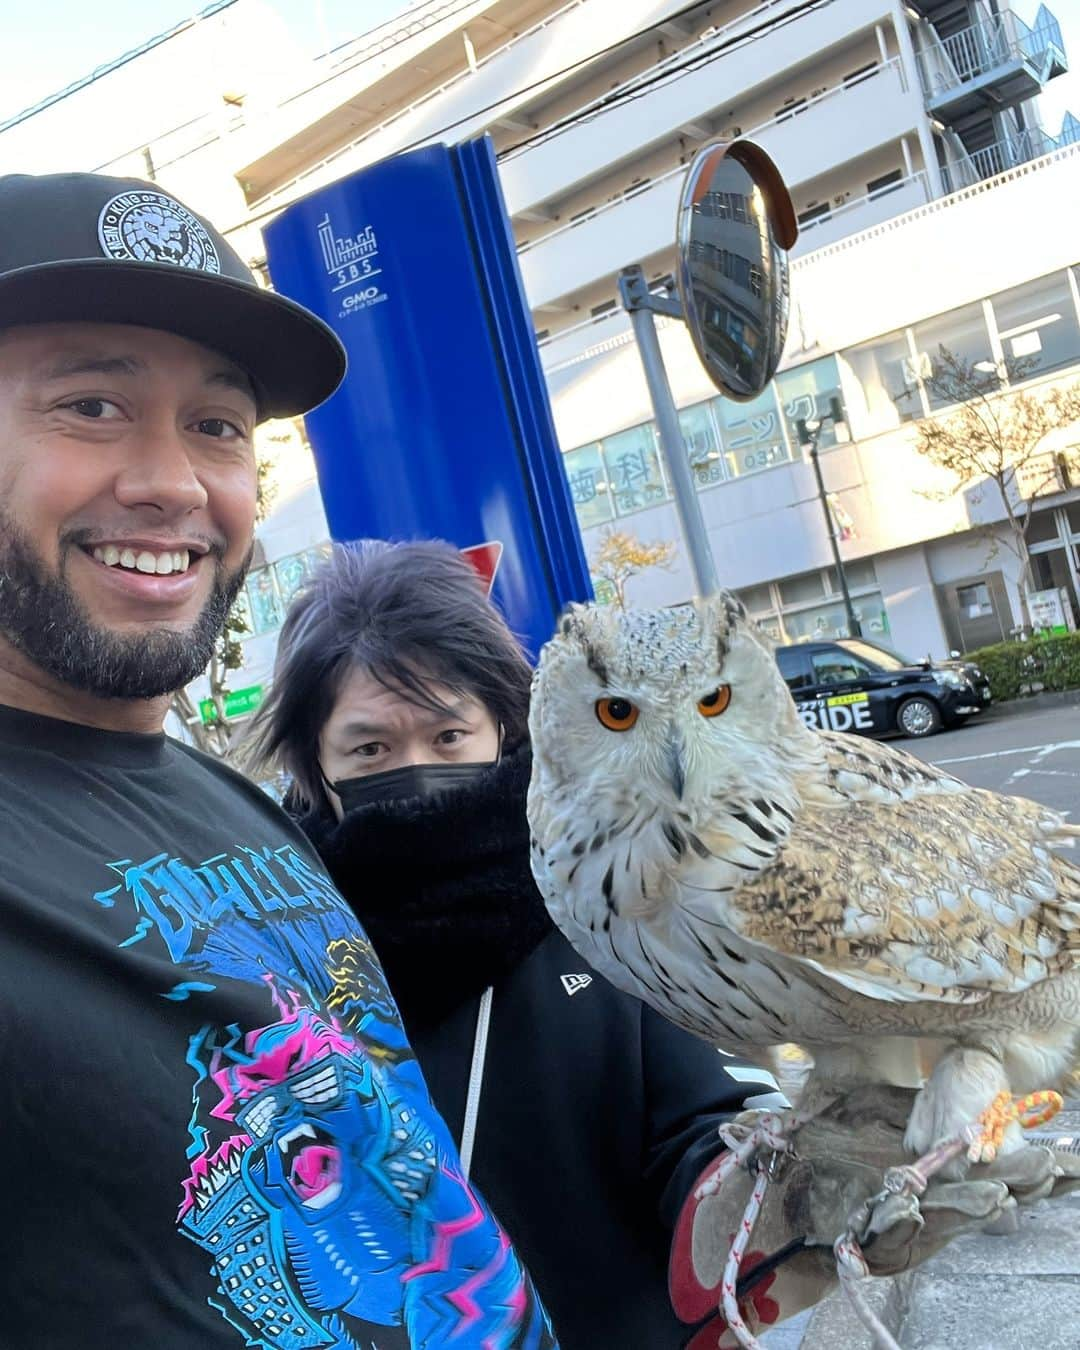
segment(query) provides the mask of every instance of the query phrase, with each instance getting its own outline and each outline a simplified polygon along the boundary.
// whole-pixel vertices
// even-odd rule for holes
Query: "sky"
[[[88,6],[85,0],[38,0],[18,6],[18,17],[5,13],[2,49],[0,53],[0,123],[168,29],[207,8],[212,0],[108,0]],[[410,0],[265,0],[289,26],[302,53],[311,56],[375,26],[410,6]]]
[[[210,0],[109,0],[88,7],[86,0],[40,0],[18,6],[18,17],[5,16],[3,44],[0,54],[0,123],[206,7]],[[409,7],[412,0],[266,0],[295,34],[299,49],[308,56],[373,27]],[[1051,82],[1042,100],[1046,129],[1056,134],[1066,108],[1080,117],[1080,0],[1051,0],[1050,7],[1061,24],[1067,53],[1071,54],[1072,70]],[[1039,6],[1039,0],[1012,0],[1018,16],[1032,23]]]

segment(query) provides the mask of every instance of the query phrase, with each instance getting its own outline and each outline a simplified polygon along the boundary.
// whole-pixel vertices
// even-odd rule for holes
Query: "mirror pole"
[[[623,306],[629,313],[659,432],[660,446],[672,485],[675,503],[688,552],[696,591],[701,597],[715,594],[720,588],[701,508],[663,360],[654,320],[654,311],[682,316],[677,303],[649,293],[641,267],[634,266],[623,269],[619,279],[619,290]]]

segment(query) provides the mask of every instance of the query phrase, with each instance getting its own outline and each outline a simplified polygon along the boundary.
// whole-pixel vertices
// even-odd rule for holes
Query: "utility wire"
[[[613,107],[635,100],[655,86],[674,76],[681,77],[729,52],[779,29],[811,12],[827,7],[835,0],[805,0],[800,4],[703,52],[692,53],[684,62],[670,64],[664,70],[644,74],[622,89],[613,91],[596,102],[574,112],[503,150],[497,157],[501,161],[535,144],[542,144],[574,126],[590,121]]]
[[[696,53],[684,63],[637,82],[620,96],[613,95],[602,107],[594,106],[570,115],[557,125],[564,130],[580,121],[590,120],[609,107],[631,97],[640,97],[647,87],[661,79],[683,74],[724,54],[742,44],[756,39],[807,13],[831,5],[835,0],[804,0],[801,4],[738,35],[705,53]],[[509,93],[494,101],[434,130],[395,150],[394,154],[402,154],[427,144],[451,131],[541,87],[552,83],[582,67],[701,7],[703,0],[695,0],[678,11],[583,57],[560,70]],[[275,215],[292,203],[286,201],[272,205],[224,231],[227,236]],[[498,156],[499,160],[553,131],[549,128],[507,149]]]
[[[96,68],[88,74],[51,95],[0,123],[0,134],[17,126],[69,97],[175,37],[205,19],[212,17],[235,4],[238,0],[216,0],[194,16],[180,22],[165,32],[154,36],[130,51]]]

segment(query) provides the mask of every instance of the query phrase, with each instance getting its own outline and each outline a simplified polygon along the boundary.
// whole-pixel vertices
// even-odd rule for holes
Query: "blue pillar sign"
[[[534,656],[550,635],[565,603],[592,598],[591,586],[561,460],[490,142],[485,137],[458,147],[431,146],[377,163],[292,205],[265,230],[269,267],[276,289],[309,307],[334,327],[349,353],[349,371],[341,390],[306,419],[331,534],[336,540],[443,537],[463,549],[502,545],[483,554],[498,559],[492,594]]]

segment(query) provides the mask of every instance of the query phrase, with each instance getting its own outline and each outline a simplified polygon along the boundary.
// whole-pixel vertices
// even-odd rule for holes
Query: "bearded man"
[[[203,670],[251,559],[256,499],[253,429],[263,417],[300,415],[332,394],[344,372],[344,353],[331,331],[304,309],[263,289],[212,225],[150,183],[75,174],[0,177],[0,1066],[7,1085],[5,1220],[0,1228],[5,1295],[0,1345],[38,1350],[152,1345],[168,1350],[241,1347],[554,1347],[548,1320],[508,1240],[463,1175],[456,1148],[430,1100],[370,943],[299,832],[257,787],[161,732],[171,694]]]

